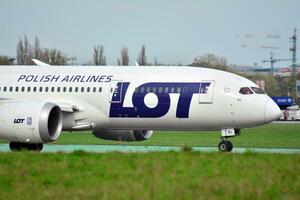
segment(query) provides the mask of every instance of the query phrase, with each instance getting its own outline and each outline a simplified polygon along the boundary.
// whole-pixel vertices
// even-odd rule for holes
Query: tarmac
[[[117,145],[61,145],[45,144],[42,152],[49,153],[54,153],[59,152],[70,153],[76,151],[82,151],[98,153],[116,152],[129,153],[137,153],[157,152],[178,151],[182,151],[182,147],[166,146],[139,146]],[[291,154],[300,154],[300,148],[298,149],[271,148],[246,148],[234,147],[231,153],[244,153],[248,152],[259,153],[270,153]],[[217,147],[193,147],[192,150],[199,152],[217,152],[219,151]],[[0,152],[10,152],[9,145],[7,144],[0,144]]]

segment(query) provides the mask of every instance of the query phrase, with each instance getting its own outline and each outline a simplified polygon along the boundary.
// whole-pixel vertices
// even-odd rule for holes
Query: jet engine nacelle
[[[122,141],[141,141],[149,139],[152,136],[153,132],[152,130],[102,130],[100,131],[94,131],[93,133],[95,137],[107,140]]]
[[[55,141],[60,135],[62,130],[63,120],[62,112],[59,106],[55,104],[47,102],[31,101],[24,101],[20,102],[13,102],[0,105],[0,137],[14,142],[41,143],[45,143]]]

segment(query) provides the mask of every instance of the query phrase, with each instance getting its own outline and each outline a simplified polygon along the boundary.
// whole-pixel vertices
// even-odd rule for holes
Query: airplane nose
[[[280,118],[281,114],[281,110],[280,109],[274,101],[270,98],[266,104],[265,107],[265,111],[264,118],[266,123],[268,123],[276,120]]]

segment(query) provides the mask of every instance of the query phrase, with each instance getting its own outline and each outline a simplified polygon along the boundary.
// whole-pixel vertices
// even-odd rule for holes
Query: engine
[[[149,139],[152,136],[153,132],[152,130],[102,130],[100,131],[94,131],[93,133],[95,137],[107,140],[124,141],[141,141]]]
[[[16,102],[8,103],[0,105],[0,137],[15,142],[38,143],[45,143],[55,141],[60,135],[62,130],[63,120],[62,112],[59,106],[55,104],[47,102],[31,101],[23,101],[21,102]]]

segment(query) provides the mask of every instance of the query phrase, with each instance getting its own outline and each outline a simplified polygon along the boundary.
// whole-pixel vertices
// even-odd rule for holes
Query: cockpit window
[[[265,94],[265,93],[262,89],[255,87],[251,87],[252,90],[257,94]]]
[[[248,87],[242,87],[239,92],[241,94],[246,95],[253,94],[252,90]]]

